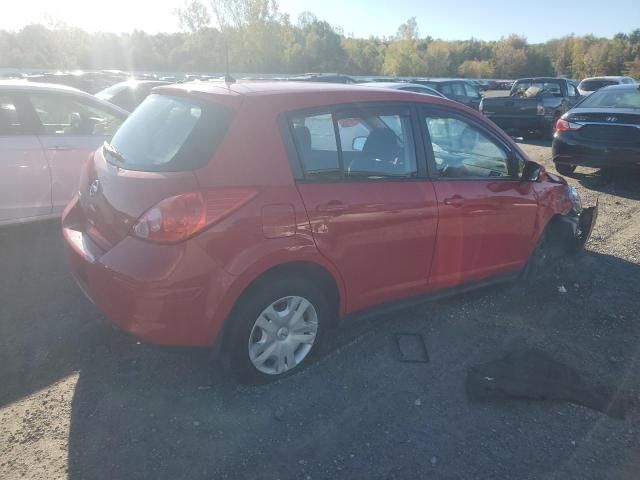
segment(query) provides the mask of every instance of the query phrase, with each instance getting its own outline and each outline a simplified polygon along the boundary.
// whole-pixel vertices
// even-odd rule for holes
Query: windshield
[[[620,82],[614,80],[606,79],[596,79],[592,80],[585,80],[581,82],[578,88],[584,91],[595,91],[601,88],[612,85],[616,85]]]
[[[597,91],[583,100],[580,104],[580,108],[585,108],[589,107],[596,108],[632,108],[636,109],[640,108],[640,90],[636,89],[622,89],[616,88],[614,89],[605,89]]]
[[[151,171],[158,170],[171,171],[191,169],[205,164],[210,158],[217,144],[221,140],[228,125],[229,115],[226,109],[212,104],[199,103],[179,97],[154,94],[148,97],[126,120],[114,136],[110,146],[118,155],[110,155],[123,163],[126,168]]]

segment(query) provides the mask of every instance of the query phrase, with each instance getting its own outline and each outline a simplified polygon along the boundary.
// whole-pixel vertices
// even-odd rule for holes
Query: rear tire
[[[264,384],[289,375],[300,370],[310,362],[319,346],[325,329],[333,320],[335,309],[319,285],[304,277],[298,275],[266,277],[255,284],[240,298],[229,319],[230,334],[227,351],[231,369],[238,380],[246,384]]]
[[[555,164],[556,169],[559,174],[568,176],[572,175],[575,171],[576,169],[576,165],[562,164],[558,163],[560,164]]]

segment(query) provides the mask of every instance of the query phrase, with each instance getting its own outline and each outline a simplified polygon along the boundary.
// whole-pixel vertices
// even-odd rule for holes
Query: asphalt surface
[[[572,182],[583,195],[585,205],[600,198],[600,218],[586,251],[530,287],[500,286],[357,322],[333,333],[316,363],[298,374],[264,387],[242,387],[221,377],[205,351],[156,347],[139,343],[112,328],[76,288],[65,267],[57,222],[0,229],[0,478],[58,479],[225,479],[248,478],[271,479],[468,479],[507,478],[530,479],[631,479],[640,476],[639,358],[640,264],[640,175],[610,175],[580,168]],[[468,368],[500,358],[506,352],[536,347],[555,359],[580,370],[590,382],[609,385],[632,405],[623,420],[569,402],[508,399],[472,403],[464,390]],[[424,337],[429,363],[401,363],[395,333],[412,332]],[[552,169],[548,142],[521,144],[532,158]]]

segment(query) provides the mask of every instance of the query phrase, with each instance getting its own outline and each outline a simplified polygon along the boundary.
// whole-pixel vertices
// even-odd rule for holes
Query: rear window
[[[613,89],[607,89],[598,91],[585,98],[579,105],[580,108],[590,107],[593,108],[631,108],[640,109],[640,90],[633,88],[615,88]]]
[[[128,118],[114,135],[111,145],[117,154],[106,152],[108,160],[118,162],[123,168],[147,171],[174,171],[187,170],[202,167],[209,161],[225,134],[230,120],[230,112],[221,106],[176,96],[153,94],[148,97]]]
[[[580,83],[579,88],[584,91],[594,91],[607,86],[616,85],[620,82],[613,80],[606,80],[587,80]]]

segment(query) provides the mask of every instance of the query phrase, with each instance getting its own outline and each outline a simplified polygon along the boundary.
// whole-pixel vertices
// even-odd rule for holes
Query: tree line
[[[228,57],[230,70],[239,73],[272,73],[335,72],[358,75],[500,78],[509,79],[533,75],[562,75],[571,78],[583,78],[588,76],[628,74],[640,79],[640,28],[628,33],[620,33],[611,38],[569,35],[539,44],[529,44],[523,36],[513,35],[494,41],[469,40],[447,41],[420,35],[415,16],[398,27],[396,35],[389,37],[354,38],[309,12],[302,13],[295,21],[279,11],[277,0],[211,0],[208,5],[201,0],[188,0],[174,11],[182,32],[150,34],[137,30],[127,34],[93,33],[59,23],[28,25],[18,31],[0,31],[0,67],[84,70],[113,69],[132,71],[223,72]]]

